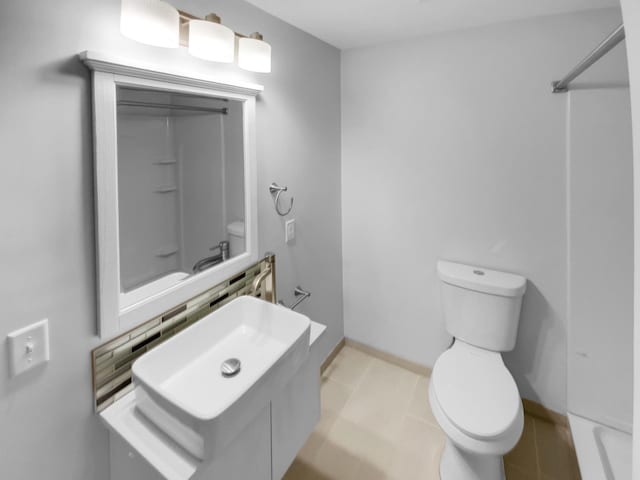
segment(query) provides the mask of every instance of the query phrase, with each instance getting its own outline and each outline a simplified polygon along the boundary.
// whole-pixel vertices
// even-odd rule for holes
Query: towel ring
[[[280,196],[283,192],[287,191],[288,186],[282,186],[284,187],[278,186],[274,181],[269,187],[269,191],[273,196],[275,193],[274,204],[277,213],[281,216],[285,216],[290,213],[293,207],[294,201],[293,197],[290,200],[290,204],[289,209],[285,212],[281,212],[279,205],[279,200]]]

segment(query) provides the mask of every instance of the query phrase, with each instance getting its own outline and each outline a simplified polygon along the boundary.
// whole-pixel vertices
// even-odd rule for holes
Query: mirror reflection
[[[169,287],[189,276],[211,268],[245,251],[244,228],[245,209],[244,198],[243,114],[241,101],[118,86],[117,94],[118,196],[120,271],[120,288],[124,306],[132,304]]]

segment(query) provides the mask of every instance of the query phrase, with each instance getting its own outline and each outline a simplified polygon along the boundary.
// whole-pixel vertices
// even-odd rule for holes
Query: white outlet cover
[[[295,238],[295,219],[292,219],[285,222],[285,241],[288,243],[294,240]]]
[[[50,357],[48,319],[45,319],[28,326],[10,333],[7,337],[8,345],[10,374],[12,377],[20,374],[43,363],[48,362]]]

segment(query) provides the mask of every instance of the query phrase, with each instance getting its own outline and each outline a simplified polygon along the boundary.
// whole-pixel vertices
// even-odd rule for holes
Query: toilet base
[[[447,438],[445,446],[440,463],[440,474],[441,480],[505,480],[503,461],[502,456],[472,454],[457,447],[451,440]]]

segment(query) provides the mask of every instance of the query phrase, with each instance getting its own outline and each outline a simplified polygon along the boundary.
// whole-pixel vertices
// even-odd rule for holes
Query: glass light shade
[[[271,46],[267,43],[261,40],[250,38],[240,38],[238,46],[238,66],[246,70],[262,73],[267,73],[271,72]]]
[[[234,61],[235,47],[235,33],[230,29],[218,23],[205,20],[189,20],[189,43],[188,50],[190,54],[196,57],[211,61],[230,63]]]
[[[179,14],[177,10],[166,2],[158,0],[122,0],[121,9],[120,31],[125,36],[141,43],[168,48],[177,48],[179,44]]]

